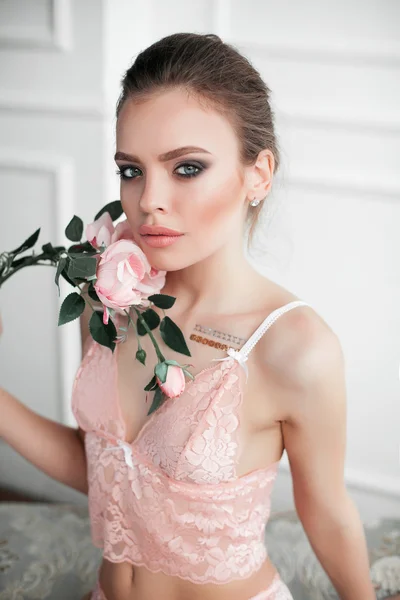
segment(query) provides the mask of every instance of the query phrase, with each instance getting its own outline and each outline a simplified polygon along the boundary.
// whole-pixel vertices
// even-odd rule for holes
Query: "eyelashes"
[[[193,177],[197,177],[202,172],[206,169],[205,165],[189,163],[183,163],[175,169],[180,169],[183,167],[189,167],[197,171],[187,174],[177,173],[177,176],[184,179],[188,179]],[[116,173],[121,179],[125,181],[132,180],[136,179],[136,176],[127,176],[125,172],[128,170],[136,171],[140,171],[139,167],[135,167],[127,165],[117,169]]]

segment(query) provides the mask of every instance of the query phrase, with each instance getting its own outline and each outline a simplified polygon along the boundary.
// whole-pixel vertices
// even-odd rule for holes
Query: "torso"
[[[266,588],[274,577],[276,570],[268,557],[261,568],[249,578],[221,585],[209,584],[197,585],[179,578],[151,572],[144,567],[134,566],[127,562],[115,563],[103,559],[100,570],[100,583],[108,600],[151,600],[159,596],[166,600],[244,600]],[[279,460],[284,450],[281,422],[285,420],[287,413],[280,389],[274,382],[273,373],[265,368],[266,357],[260,355],[269,347],[265,343],[256,345],[248,360],[249,378],[244,390],[241,426],[245,442],[237,472],[238,478],[255,469],[265,467]],[[247,339],[271,311],[298,298],[275,283],[265,280],[265,305],[250,313],[234,316],[206,315],[196,316],[195,320],[178,314],[174,306],[166,313],[181,329],[191,353],[190,357],[177,353],[165,345],[157,329],[156,334],[157,342],[164,356],[183,364],[191,363],[190,372],[195,374],[212,364],[212,359],[226,357],[226,352],[191,341],[189,337],[194,330],[195,322]],[[150,394],[146,405],[144,388],[152,378],[156,357],[153,344],[147,335],[140,338],[141,344],[147,355],[145,366],[135,359],[137,341],[132,327],[129,327],[127,341],[118,347],[118,387],[121,411],[126,427],[126,441],[133,442],[147,419],[152,396]],[[162,319],[164,315],[161,310],[154,307]],[[270,361],[272,371],[275,358]],[[275,353],[271,347],[271,356]]]

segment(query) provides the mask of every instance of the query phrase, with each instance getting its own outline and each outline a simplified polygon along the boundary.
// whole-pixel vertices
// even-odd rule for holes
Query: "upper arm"
[[[295,506],[300,519],[305,527],[311,524],[322,516],[340,520],[340,508],[345,497],[344,468],[346,448],[346,389],[344,357],[340,343],[336,335],[323,320],[317,317],[315,313],[304,313],[298,317],[299,327],[289,335],[288,359],[282,372],[285,378],[281,385],[286,386],[285,397],[287,404],[287,418],[282,425],[284,444],[288,457],[292,477]]]
[[[78,426],[77,431],[78,436],[83,444],[84,444],[85,436],[86,432],[82,428]]]

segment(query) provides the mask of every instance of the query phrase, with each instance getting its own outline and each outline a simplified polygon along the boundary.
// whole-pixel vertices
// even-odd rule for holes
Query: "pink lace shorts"
[[[294,600],[292,595],[289,589],[280,577],[277,572],[268,588],[249,598],[249,600]]]
[[[268,588],[260,592],[256,596],[252,596],[249,600],[294,600],[289,589],[277,573]],[[100,585],[99,580],[97,580],[95,587],[92,591],[92,594],[90,600],[107,600],[107,599]]]

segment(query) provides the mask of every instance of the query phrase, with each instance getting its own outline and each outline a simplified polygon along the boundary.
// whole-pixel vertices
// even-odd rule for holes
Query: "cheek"
[[[240,198],[240,194],[237,186],[226,185],[203,197],[196,211],[196,225],[201,226],[210,230],[215,230],[227,227],[230,221],[237,219],[241,209]]]

